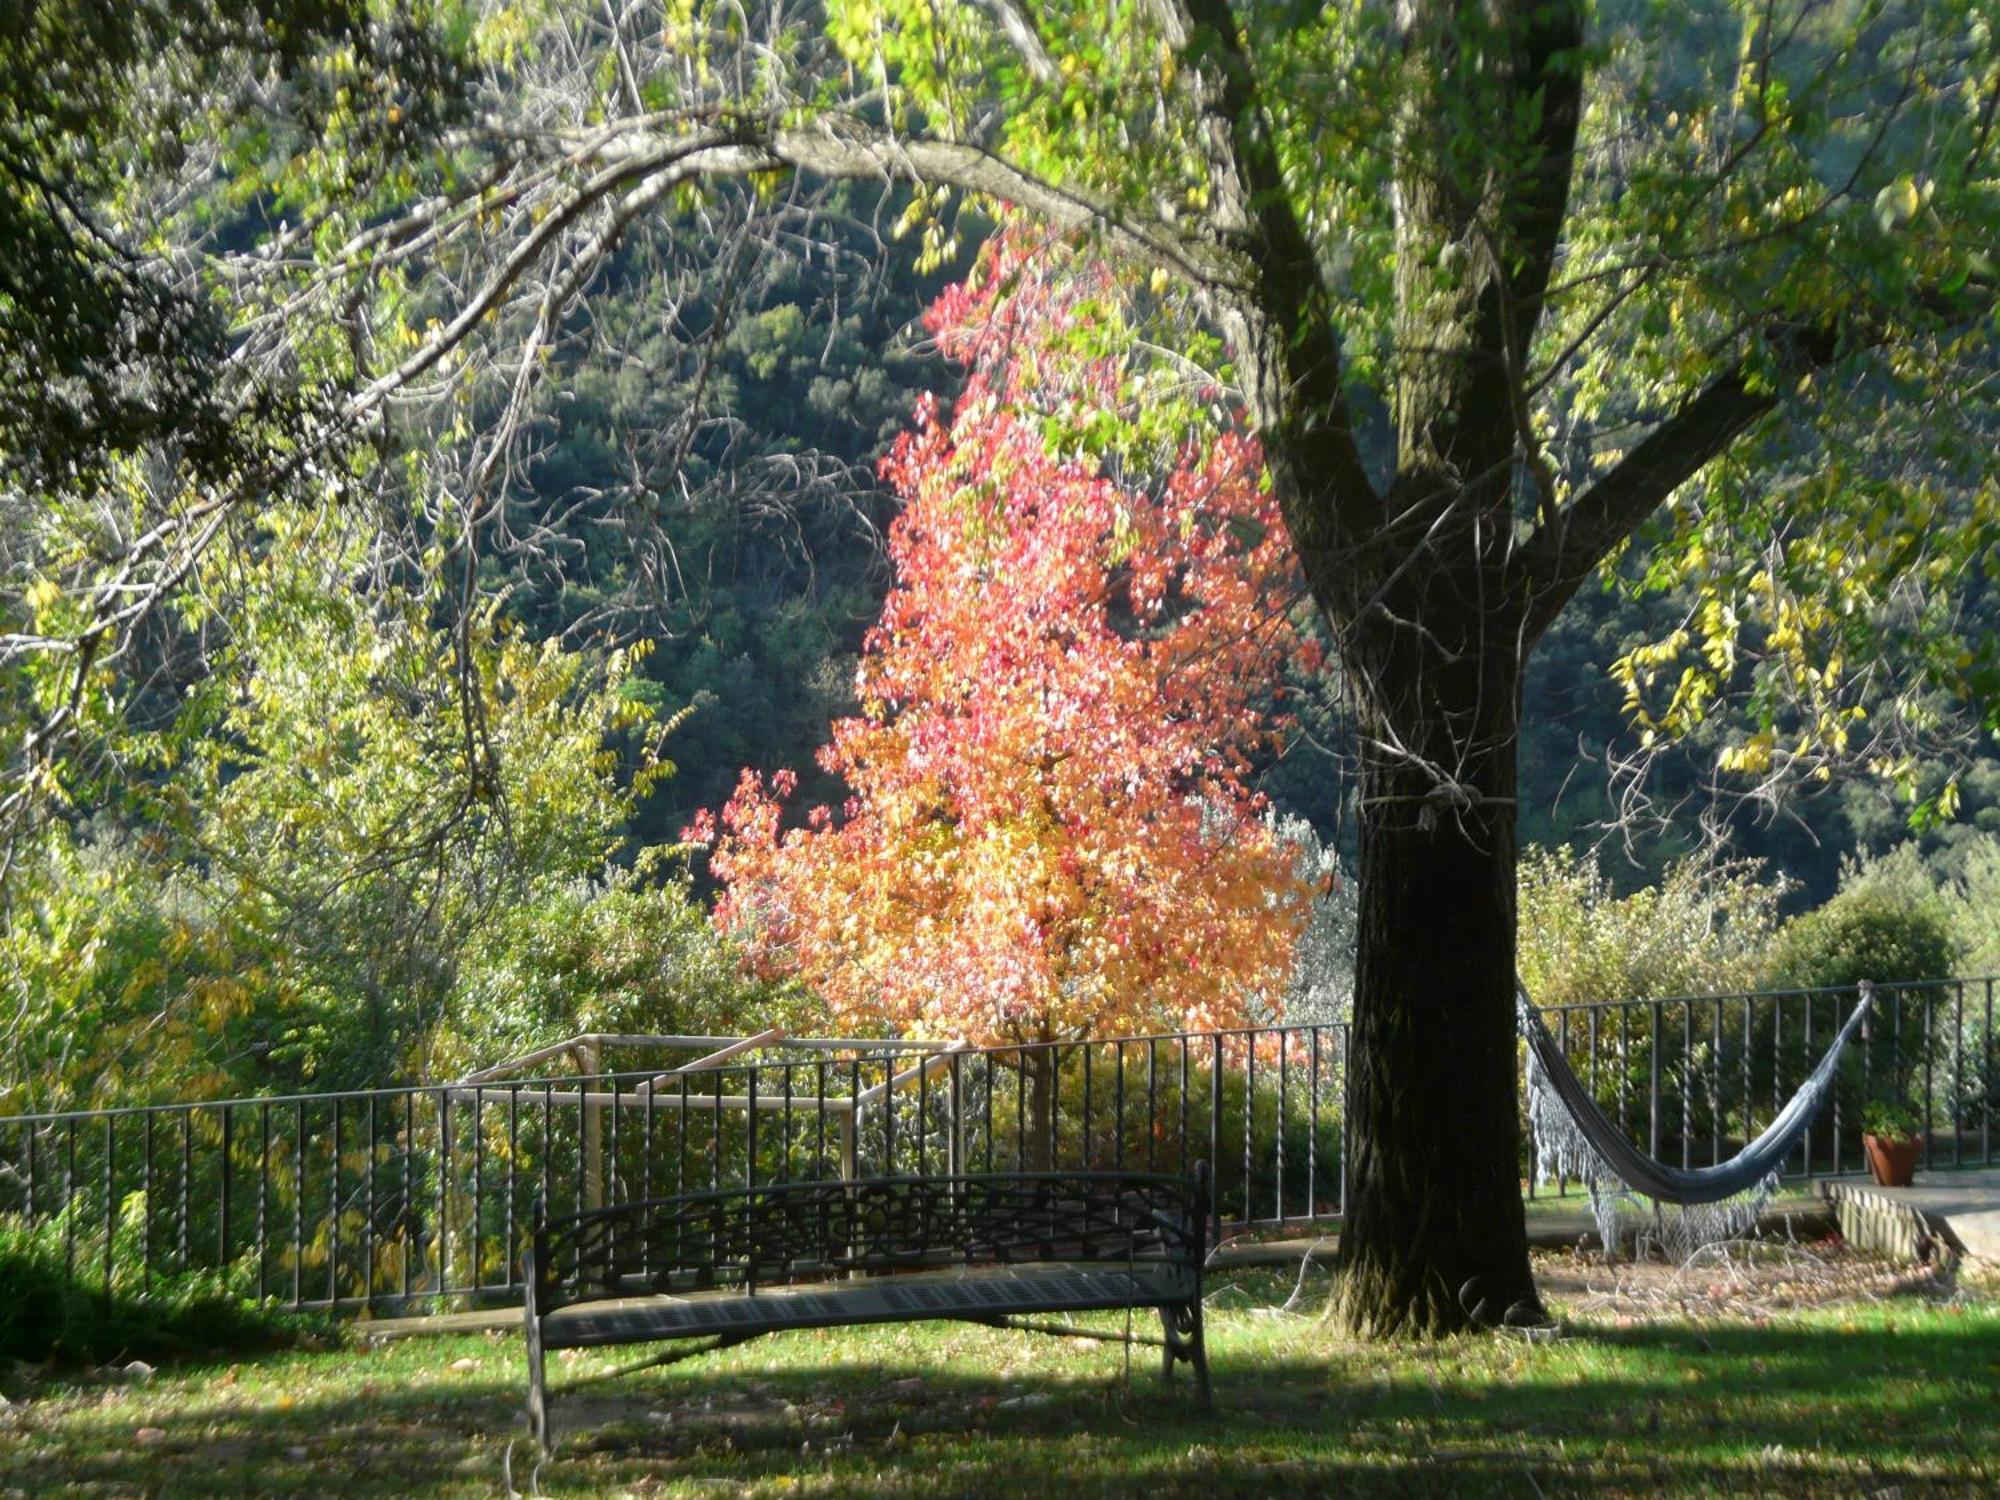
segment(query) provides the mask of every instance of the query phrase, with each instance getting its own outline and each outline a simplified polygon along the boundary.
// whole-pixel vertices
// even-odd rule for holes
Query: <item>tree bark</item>
[[[1503,1321],[1542,1320],[1528,1262],[1519,1178],[1515,1019],[1515,872],[1514,745],[1493,746],[1476,804],[1439,798],[1434,779],[1372,756],[1362,774],[1358,962],[1350,1060],[1350,1200],[1340,1248],[1339,1312],[1349,1329],[1367,1336],[1435,1336]]]
[[[1392,492],[1391,509],[1445,517],[1415,546],[1408,565],[1346,634],[1344,649],[1359,699],[1361,775],[1358,953],[1349,1083],[1350,1194],[1336,1307],[1349,1329],[1366,1336],[1436,1336],[1504,1321],[1542,1321],[1528,1260],[1519,1178],[1515,1006],[1516,760],[1524,609],[1496,584],[1506,574],[1504,510],[1465,489],[1437,483],[1432,504],[1408,489]]]
[[[1024,1170],[1036,1172],[1052,1171],[1054,1164],[1051,1137],[1055,1100],[1055,1049],[1046,1045],[1021,1052],[1021,1084],[1028,1092],[1025,1122],[1027,1138],[1022,1144]]]

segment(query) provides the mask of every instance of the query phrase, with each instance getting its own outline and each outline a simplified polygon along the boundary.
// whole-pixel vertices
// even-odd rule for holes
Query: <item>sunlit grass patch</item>
[[[1277,1271],[1227,1277],[1209,1313],[1218,1411],[1203,1417],[1182,1380],[1165,1387],[1151,1351],[1124,1348],[941,1323],[787,1334],[558,1400],[559,1451],[538,1476],[547,1494],[1026,1496],[1361,1494],[1509,1495],[1564,1494],[1978,1494],[2000,1491],[2000,1434],[1992,1417],[2000,1375],[2000,1309],[1991,1297],[1863,1299],[1748,1323],[1717,1320],[1570,1323],[1554,1341],[1483,1336],[1412,1349],[1355,1344],[1317,1320],[1325,1278],[1307,1282],[1301,1315],[1280,1312],[1296,1277]],[[535,1465],[517,1415],[523,1378],[519,1339],[510,1332],[169,1368],[141,1384],[105,1377],[11,1382],[0,1435],[0,1490],[29,1494],[494,1494],[511,1444],[515,1482],[526,1488]],[[574,1380],[632,1357],[624,1349],[562,1360],[556,1376]]]

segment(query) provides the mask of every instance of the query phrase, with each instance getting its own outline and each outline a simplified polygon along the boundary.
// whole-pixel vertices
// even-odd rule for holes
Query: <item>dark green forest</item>
[[[640,676],[663,709],[693,708],[670,741],[677,772],[643,799],[632,834],[640,844],[671,840],[696,809],[718,807],[743,767],[792,768],[810,780],[828,720],[849,706],[853,661],[889,581],[880,546],[889,503],[874,470],[923,389],[950,391],[953,369],[925,352],[915,319],[939,287],[970,263],[971,245],[954,266],[919,275],[912,248],[892,241],[861,288],[788,259],[773,259],[744,294],[705,394],[731,421],[692,447],[690,485],[715,497],[675,518],[676,588],[656,603],[643,628],[657,643]],[[1723,721],[1644,763],[1611,668],[1674,608],[1614,572],[1561,617],[1532,665],[1525,695],[1521,769],[1525,842],[1604,847],[1606,873],[1624,890],[1655,883],[1674,859],[1719,838],[1733,856],[1766,862],[1796,882],[1795,906],[1817,905],[1833,894],[1844,857],[1885,851],[1914,837],[1940,854],[1975,832],[2000,831],[2000,765],[1968,730],[1963,762],[1934,761],[1915,774],[1922,797],[1954,775],[1963,785],[1959,818],[1912,829],[1910,791],[1861,774],[1764,803],[1714,766],[1717,749],[1743,726]],[[634,475],[619,435],[657,427],[690,393],[655,379],[640,344],[637,360],[614,372],[581,363],[558,385],[546,446],[527,475],[518,503],[549,509],[635,482],[664,495],[676,487],[670,471]],[[1353,817],[1339,684],[1332,673],[1315,682],[1290,751],[1264,768],[1263,785],[1281,811],[1307,817],[1328,842],[1352,843]],[[529,576],[509,605],[536,637],[571,630],[629,587],[635,559],[614,537],[552,578]],[[645,285],[634,280],[594,304],[602,320],[640,326],[648,316]],[[814,482],[746,504],[737,491],[775,472],[780,487],[809,472]],[[808,785],[815,801],[837,789]]]
[[[608,366],[579,344],[545,398],[537,449],[510,502],[530,512],[569,512],[585,542],[571,555],[511,577],[508,609],[531,637],[646,637],[655,643],[632,688],[669,713],[692,710],[674,729],[668,751],[677,771],[642,798],[630,832],[638,846],[671,841],[697,809],[719,807],[744,767],[796,769],[812,800],[838,799],[812,759],[830,719],[850,707],[853,662],[890,581],[881,546],[890,503],[876,469],[922,391],[950,392],[958,373],[926,348],[917,320],[928,300],[970,266],[978,242],[969,238],[951,263],[919,273],[917,246],[858,228],[865,219],[894,219],[869,190],[845,195],[856,225],[842,269],[827,260],[763,254],[725,307],[708,300],[679,310],[681,329],[643,332],[659,315],[637,246],[591,305],[622,355]],[[1524,702],[1522,762],[1524,842],[1604,848],[1606,873],[1623,890],[1655,883],[1674,859],[1718,839],[1730,854],[1783,869],[1802,908],[1831,897],[1845,857],[1882,852],[1913,838],[1942,855],[1975,832],[2000,831],[2000,764],[1968,729],[1961,760],[1929,762],[1902,788],[1863,774],[1765,802],[1714,767],[1716,751],[1743,727],[1725,720],[1643,762],[1612,664],[1657,633],[1674,608],[1615,571],[1560,618],[1532,665]],[[1312,683],[1290,751],[1265,766],[1261,782],[1281,812],[1307,817],[1327,842],[1352,843],[1351,783],[1339,684],[1331,672]],[[636,488],[672,510],[672,560],[637,556],[617,498]],[[684,447],[636,447],[631,434],[662,434],[696,401],[714,416]],[[1962,785],[1959,817],[1912,828],[1912,808],[1951,776]],[[714,366],[675,380],[689,336],[701,336],[720,319]],[[663,580],[634,590],[638,572]],[[700,498],[675,508],[676,492]]]

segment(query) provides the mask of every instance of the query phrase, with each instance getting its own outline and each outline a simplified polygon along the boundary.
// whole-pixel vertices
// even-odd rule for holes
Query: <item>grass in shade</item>
[[[407,1339],[371,1347],[172,1366],[149,1377],[10,1375],[0,1419],[0,1495],[500,1494],[509,1451],[515,1487],[557,1495],[827,1495],[1079,1497],[1364,1494],[1479,1496],[1630,1495],[1983,1495],[2000,1493],[2000,1303],[1988,1290],[1871,1295],[1769,1316],[1696,1318],[1573,1311],[1552,1342],[1493,1335],[1400,1349],[1354,1344],[1317,1320],[1325,1278],[1303,1287],[1304,1316],[1282,1311],[1295,1276],[1266,1271],[1218,1278],[1209,1318],[1218,1411],[1201,1415],[1184,1382],[1164,1388],[1150,1351],[1134,1351],[1128,1383],[1123,1347],[942,1324],[785,1334],[677,1368],[595,1387],[558,1401],[559,1452],[538,1474],[517,1414],[523,1377],[518,1336],[507,1334]],[[613,1367],[621,1359],[590,1354],[559,1363],[565,1379]]]

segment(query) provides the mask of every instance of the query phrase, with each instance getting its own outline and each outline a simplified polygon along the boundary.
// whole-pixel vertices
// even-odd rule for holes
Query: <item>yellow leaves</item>
[[[1660,669],[1673,663],[1688,647],[1692,638],[1690,632],[1683,626],[1659,641],[1641,644],[1614,662],[1610,670],[1614,681],[1622,686],[1624,706],[1644,728],[1657,728],[1660,724],[1644,710],[1645,694],[1657,681]],[[1685,692],[1688,683],[1684,672],[1681,688],[1676,693]]]
[[[1718,765],[1723,771],[1758,776],[1768,771],[1772,763],[1772,754],[1776,741],[1774,732],[1767,728],[1751,736],[1744,744],[1723,749],[1718,756]]]
[[[1736,638],[1740,623],[1734,607],[1719,597],[1711,597],[1704,601],[1700,611],[1700,623],[1703,637],[1702,654],[1709,667],[1718,674],[1726,674],[1734,668],[1736,660]]]
[[[1878,193],[1874,203],[1874,212],[1878,223],[1885,232],[1909,223],[1931,200],[1935,185],[1927,179],[1920,182],[1908,173],[1885,185]]]
[[[1955,774],[1948,779],[1937,795],[1936,804],[1937,817],[1947,820],[1956,816],[1960,803],[1960,782]]]

